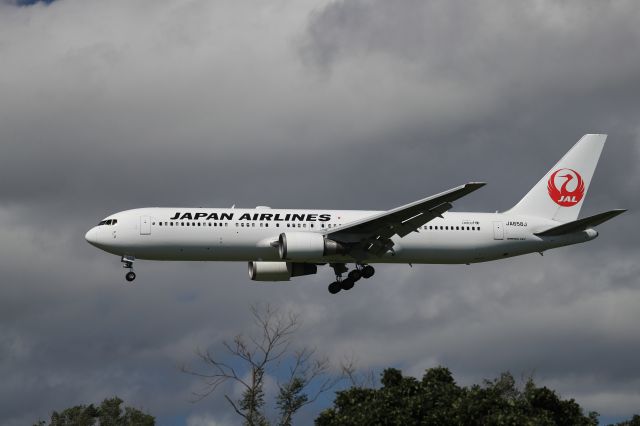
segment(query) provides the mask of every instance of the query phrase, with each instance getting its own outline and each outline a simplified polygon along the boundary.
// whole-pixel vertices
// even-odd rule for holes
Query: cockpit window
[[[107,222],[106,220],[102,220],[104,221],[100,221],[98,225],[99,226],[105,225]]]
[[[104,220],[99,222],[98,226],[107,225],[114,225],[117,223],[117,219],[111,219],[107,220]]]

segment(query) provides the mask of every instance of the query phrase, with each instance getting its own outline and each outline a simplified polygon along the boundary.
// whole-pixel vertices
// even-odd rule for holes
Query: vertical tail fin
[[[537,216],[564,222],[576,220],[578,216],[606,139],[607,135],[603,134],[587,134],[581,138],[549,172],[511,209],[507,213],[513,214]]]

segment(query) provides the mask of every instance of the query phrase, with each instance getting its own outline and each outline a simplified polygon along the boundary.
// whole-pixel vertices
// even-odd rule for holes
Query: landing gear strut
[[[336,281],[332,282],[328,287],[328,289],[331,294],[335,294],[343,290],[347,291],[353,288],[356,282],[363,278],[367,279],[374,275],[375,269],[370,265],[366,265],[356,264],[356,268],[349,272],[347,278],[342,279],[342,273],[349,271],[345,264],[339,263],[341,264],[330,264],[336,274]]]
[[[135,256],[122,256],[121,261],[123,264],[123,268],[128,269],[130,270],[125,275],[125,279],[129,282],[131,282],[135,280],[136,276],[135,272],[133,270],[133,264],[135,260]]]

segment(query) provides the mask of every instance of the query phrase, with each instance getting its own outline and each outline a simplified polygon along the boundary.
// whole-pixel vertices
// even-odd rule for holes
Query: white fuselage
[[[293,232],[327,233],[343,225],[380,213],[375,211],[269,209],[144,208],[120,212],[106,218],[104,222],[116,222],[93,227],[85,237],[92,244],[112,254],[152,260],[235,261],[281,261],[275,244],[282,233]],[[592,229],[553,237],[539,237],[534,234],[559,224],[555,221],[537,217],[515,216],[498,213],[481,213],[447,212],[404,237],[393,237],[394,249],[380,256],[370,256],[365,259],[354,259],[349,256],[338,255],[304,259],[308,263],[326,263],[330,262],[458,264],[481,262],[536,252],[542,252],[548,249],[587,241],[597,237],[597,232]]]

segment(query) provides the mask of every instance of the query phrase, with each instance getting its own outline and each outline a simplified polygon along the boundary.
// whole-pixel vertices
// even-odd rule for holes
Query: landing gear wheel
[[[125,279],[129,282],[135,281],[136,275],[132,270],[131,272],[129,272],[125,275]]]
[[[349,279],[350,279],[355,282],[359,280],[362,276],[363,275],[361,271],[357,269],[353,269],[355,270],[350,271],[348,275]]]
[[[328,286],[328,289],[331,294],[337,294],[342,289],[341,284],[341,283],[337,281],[332,283]]]
[[[367,265],[362,268],[362,277],[366,279],[367,279],[373,276],[375,272],[375,268],[370,265]]]
[[[340,282],[340,285],[343,290],[348,290],[352,289],[355,283],[355,281],[354,280],[350,278],[346,278]]]

